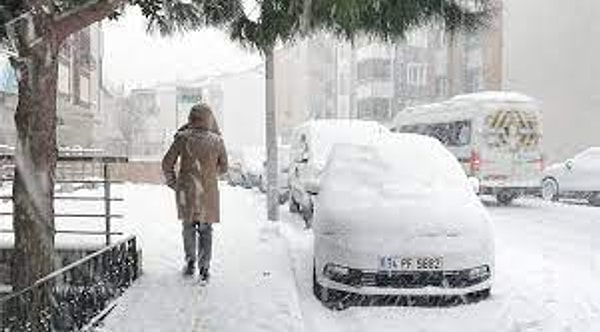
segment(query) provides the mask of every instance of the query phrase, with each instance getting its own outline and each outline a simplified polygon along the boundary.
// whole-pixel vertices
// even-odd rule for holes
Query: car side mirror
[[[572,170],[574,165],[574,161],[571,159],[570,159],[565,162],[565,166],[568,170]]]

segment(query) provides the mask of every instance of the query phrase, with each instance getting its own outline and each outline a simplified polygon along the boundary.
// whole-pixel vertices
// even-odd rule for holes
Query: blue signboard
[[[1,92],[17,94],[17,88],[18,88],[16,75],[14,70],[10,64],[7,56],[0,53],[0,90]]]

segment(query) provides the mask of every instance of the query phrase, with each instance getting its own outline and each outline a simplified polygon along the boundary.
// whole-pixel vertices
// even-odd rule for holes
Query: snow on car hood
[[[358,239],[368,238],[408,240],[417,238],[474,239],[478,241],[492,241],[489,216],[470,186],[466,176],[454,156],[435,140],[416,135],[402,134],[388,142],[381,142],[373,146],[336,146],[324,173],[316,207],[314,227],[316,233]]]
[[[317,216],[314,225],[316,232],[342,236],[351,236],[355,233],[387,238],[391,233],[396,238],[409,239],[418,237],[469,238],[488,238],[489,226],[489,217],[480,202],[458,198],[465,193],[457,192],[433,192],[416,194],[408,191],[394,193],[385,191],[375,192],[367,190],[358,190],[332,198],[325,192],[321,190],[316,209]],[[331,200],[337,201],[332,204]]]

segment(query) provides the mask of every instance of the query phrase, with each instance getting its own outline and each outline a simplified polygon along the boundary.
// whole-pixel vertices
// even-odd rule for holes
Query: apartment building
[[[280,130],[284,137],[290,128],[308,119],[331,118],[349,118],[373,120],[386,124],[399,112],[409,106],[444,100],[456,94],[501,88],[501,36],[496,29],[469,34],[457,34],[450,36],[440,27],[425,27],[409,33],[405,39],[390,44],[366,38],[358,39],[353,45],[324,34],[278,50],[275,55],[277,94],[277,108]]]
[[[102,43],[102,33],[100,24],[95,24],[69,37],[61,47],[59,57],[58,93],[57,100],[58,128],[58,143],[62,146],[73,146],[90,147],[94,145],[96,124],[100,106],[99,88],[101,83]],[[15,145],[16,133],[13,120],[17,101],[16,77],[8,61],[8,52],[0,47],[0,144]]]

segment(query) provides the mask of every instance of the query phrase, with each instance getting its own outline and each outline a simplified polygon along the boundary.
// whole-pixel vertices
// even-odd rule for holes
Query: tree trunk
[[[279,221],[279,202],[278,193],[279,189],[278,182],[278,157],[277,126],[275,104],[275,89],[274,66],[274,47],[270,46],[264,50],[265,58],[266,92],[266,115],[265,113],[266,137],[265,141],[267,157],[267,203],[268,219],[271,221]]]
[[[18,93],[19,97],[15,118],[17,133],[17,142],[15,158],[15,179],[13,189],[13,208],[14,248],[11,281],[14,290],[19,290],[27,287],[54,270],[54,210],[53,203],[54,175],[57,157],[56,142],[56,91],[58,71],[58,46],[47,42],[29,51],[18,59],[13,59],[12,63],[18,73],[19,81]],[[38,314],[48,305],[50,287],[34,292],[31,302],[26,304],[30,321],[40,325]],[[34,326],[33,331],[43,330],[41,326]]]

